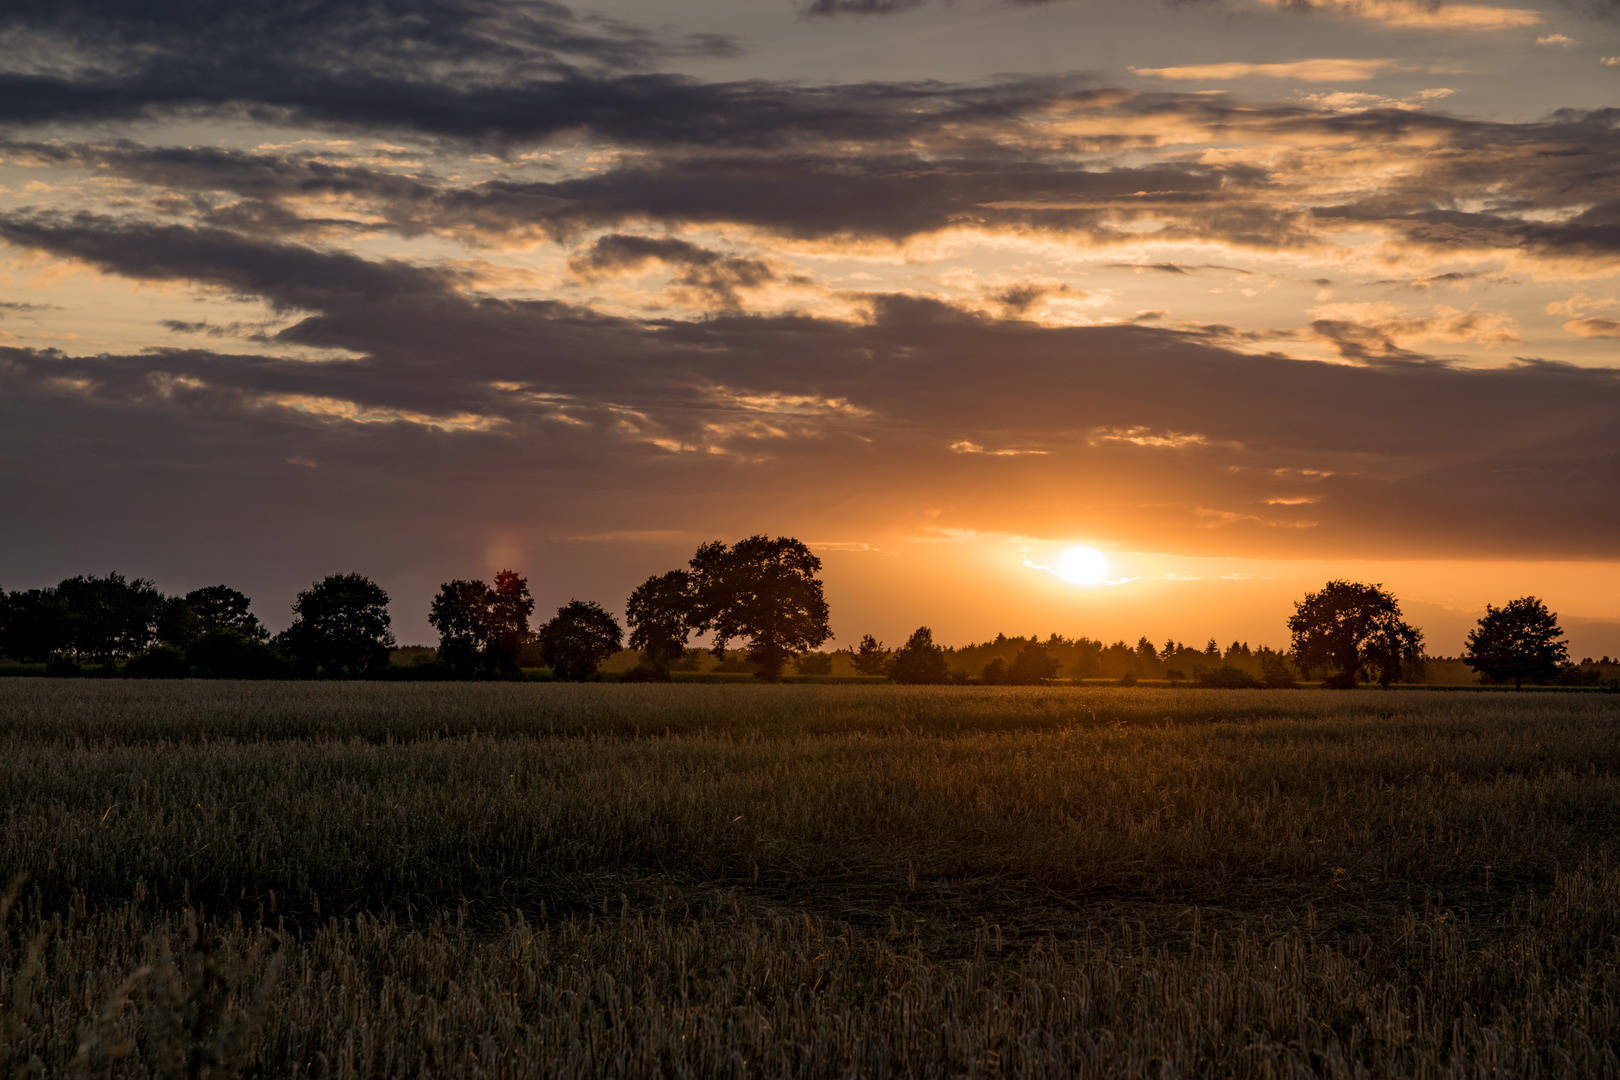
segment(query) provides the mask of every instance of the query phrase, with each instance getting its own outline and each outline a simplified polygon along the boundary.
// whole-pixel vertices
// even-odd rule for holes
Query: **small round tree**
[[[573,600],[558,610],[555,616],[539,630],[539,639],[542,656],[557,678],[569,681],[588,681],[596,675],[602,661],[619,650],[623,635],[621,627],[611,614],[595,602]]]
[[[1555,678],[1562,664],[1568,661],[1567,645],[1557,639],[1565,635],[1555,616],[1538,597],[1527,596],[1512,601],[1500,609],[1487,605],[1486,614],[1466,637],[1464,663],[1495,681],[1502,682],[1512,679],[1516,689],[1522,689],[1522,681],[1545,682]]]

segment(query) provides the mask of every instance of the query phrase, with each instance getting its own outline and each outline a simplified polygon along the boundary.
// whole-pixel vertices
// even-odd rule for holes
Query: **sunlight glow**
[[[1060,557],[1055,571],[1056,575],[1066,581],[1076,584],[1094,585],[1103,583],[1107,580],[1109,569],[1108,562],[1104,555],[1096,549],[1085,546],[1076,546],[1065,551]]]

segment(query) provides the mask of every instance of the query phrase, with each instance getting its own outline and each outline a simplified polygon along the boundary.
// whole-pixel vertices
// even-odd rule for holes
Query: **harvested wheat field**
[[[538,1076],[841,1077],[1620,1076],[1620,698],[1603,694],[1251,691],[972,687],[154,682],[12,679],[0,682],[0,870],[12,877],[0,950],[0,1063],[4,1076]]]

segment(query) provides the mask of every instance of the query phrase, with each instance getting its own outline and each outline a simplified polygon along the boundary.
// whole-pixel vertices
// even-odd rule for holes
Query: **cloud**
[[[581,18],[558,3],[493,4],[467,0],[337,0],[312,6],[288,0],[242,5],[220,0],[201,0],[181,6],[134,8],[86,0],[8,5],[0,15],[0,31],[15,59],[0,77],[0,120],[16,123],[93,120],[200,109],[243,115],[261,107],[317,124],[382,126],[424,131],[454,138],[500,138],[590,125],[592,115],[605,126],[654,119],[658,98],[676,98],[696,106],[692,87],[683,80],[640,74],[648,64],[673,55],[734,52],[735,46],[721,35],[660,36],[604,18]],[[523,117],[525,107],[544,111]]]
[[[1291,15],[1322,14],[1364,19],[1399,28],[1463,31],[1496,31],[1534,26],[1542,20],[1541,14],[1534,10],[1459,3],[1442,3],[1437,0],[1249,0],[1254,4],[1279,10]],[[811,0],[805,11],[811,15],[884,15],[908,12],[925,5],[929,0]],[[1037,6],[1057,0],[1011,0],[1021,6]],[[1184,3],[1188,0],[1166,0],[1171,4]]]
[[[654,238],[616,233],[600,237],[587,248],[569,259],[570,270],[588,280],[639,271],[651,263],[675,267],[674,285],[700,294],[711,306],[728,309],[741,308],[740,290],[758,288],[777,280],[777,275],[764,260],[724,255],[680,239],[671,237]]]
[[[1538,45],[1549,45],[1567,47],[1577,44],[1575,40],[1561,33],[1554,33],[1535,38]]]
[[[1543,20],[1541,14],[1533,10],[1470,4],[1433,2],[1429,0],[1257,0],[1263,4],[1291,11],[1319,12],[1365,19],[1396,27],[1419,29],[1485,31],[1516,29],[1535,25]]]
[[[1426,361],[1432,358],[1409,349],[1409,345],[1431,341],[1454,343],[1474,342],[1489,348],[1521,343],[1517,321],[1501,313],[1466,312],[1438,305],[1425,316],[1389,303],[1325,304],[1310,311],[1312,332],[1332,345],[1344,358],[1361,361]]]
[[[1620,338],[1620,321],[1602,317],[1588,317],[1563,323],[1564,330],[1579,337],[1605,339]]]
[[[593,527],[657,509],[668,528],[687,528],[699,513],[753,519],[804,500],[839,503],[851,522],[875,522],[910,504],[958,506],[950,528],[1005,532],[1010,521],[1057,535],[1060,516],[1080,507],[1107,534],[1203,549],[1237,542],[1275,553],[1322,553],[1324,543],[1361,551],[1616,556],[1620,373],[1529,361],[1487,371],[1412,363],[1351,366],[1229,351],[1193,334],[1135,326],[1054,328],[897,294],[870,295],[861,318],[723,314],[692,320],[619,319],[553,302],[504,300],[480,292],[476,278],[331,252],[288,253],[287,246],[200,229],[138,228],[112,218],[32,218],[4,223],[10,239],[138,280],[182,280],[249,293],[301,317],[274,336],[345,353],[322,363],[194,348],[100,356],[11,347],[0,351],[0,480],[32,493],[45,483],[98,494],[108,452],[125,468],[171,470],[192,499],[309,525],[312,497],[242,480],[272,467],[346,493],[408,502],[416,515],[449,514],[458,500],[550,491],[519,512]],[[1469,313],[1358,311],[1335,312],[1383,335],[1369,353],[1404,349],[1390,321],[1430,321],[1415,333],[1490,334],[1489,321]],[[1311,529],[1275,514],[1279,468],[1291,478],[1286,498],[1310,498]],[[147,492],[152,513],[169,514],[164,496]],[[293,457],[320,463],[320,469],[287,469]],[[103,452],[76,436],[95,431]],[[661,258],[693,253],[665,246]]]
[[[1364,81],[1382,73],[1401,66],[1397,61],[1381,59],[1350,59],[1322,58],[1270,63],[1222,62],[1159,68],[1130,68],[1132,73],[1141,76],[1174,80],[1218,81],[1254,77],[1286,79],[1308,82]]]

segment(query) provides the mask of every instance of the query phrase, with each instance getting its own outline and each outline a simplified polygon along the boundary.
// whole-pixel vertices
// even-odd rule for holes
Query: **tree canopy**
[[[1487,605],[1486,614],[1466,637],[1463,661],[1471,668],[1498,682],[1513,680],[1516,689],[1522,688],[1523,681],[1546,682],[1557,676],[1562,665],[1568,662],[1567,644],[1557,639],[1564,635],[1555,616],[1538,597],[1527,596],[1511,601],[1503,609]]]
[[[904,646],[894,652],[890,658],[888,668],[890,677],[895,683],[912,684],[934,684],[947,682],[949,678],[948,663],[943,649],[934,643],[930,627],[923,626],[914,632]]]
[[[817,648],[832,636],[828,607],[818,575],[822,564],[804,543],[794,538],[756,535],[729,546],[717,541],[702,545],[689,563],[692,601],[689,625],[694,631],[711,633],[713,654],[723,659],[727,642],[737,637],[747,640],[746,658],[758,666],[757,677],[767,682],[777,681],[785,664],[802,652]]]
[[[857,671],[864,675],[879,676],[884,674],[890,653],[881,642],[868,633],[862,637],[856,648],[851,651],[851,660]]]
[[[573,600],[559,609],[554,617],[539,630],[539,640],[543,658],[556,678],[569,681],[588,681],[595,675],[602,661],[619,649],[622,639],[622,630],[616,619],[599,604],[588,601]]]
[[[295,622],[280,636],[301,673],[311,676],[353,677],[387,664],[394,642],[388,610],[389,596],[379,585],[359,573],[333,574],[298,594],[293,607]]]
[[[1365,675],[1386,686],[1401,677],[1404,665],[1421,661],[1422,633],[1402,620],[1398,600],[1380,586],[1335,580],[1296,603],[1296,612],[1288,621],[1296,663],[1307,674],[1313,669],[1328,669],[1327,685],[1339,688],[1351,688]]]
[[[630,628],[629,647],[641,651],[648,675],[661,680],[668,679],[671,667],[682,659],[690,633],[694,599],[691,576],[685,571],[673,570],[661,575],[652,575],[630,595],[626,608],[627,622]]]

